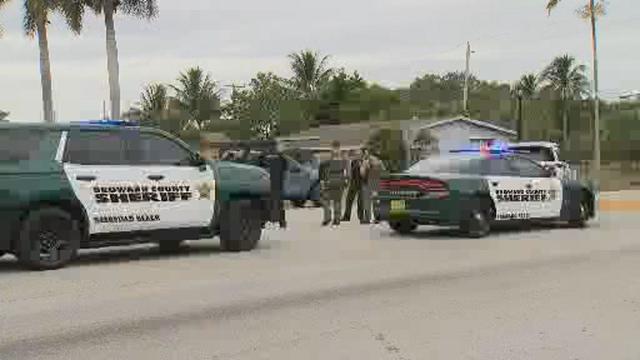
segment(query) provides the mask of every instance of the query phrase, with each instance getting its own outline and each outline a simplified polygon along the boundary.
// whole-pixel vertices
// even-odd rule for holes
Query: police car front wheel
[[[471,238],[479,238],[487,236],[490,232],[489,213],[488,211],[480,209],[474,209],[469,213],[467,218],[461,223],[460,227],[462,232],[466,235]]]
[[[255,248],[261,236],[262,228],[261,211],[252,201],[248,200],[242,201],[231,201],[224,204],[221,210],[220,219],[220,242],[223,250],[232,252],[249,251]]]

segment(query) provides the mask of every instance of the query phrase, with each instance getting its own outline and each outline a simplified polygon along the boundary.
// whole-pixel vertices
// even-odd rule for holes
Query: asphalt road
[[[215,240],[195,242],[179,254],[161,257],[154,247],[144,246],[85,252],[68,268],[50,272],[23,272],[9,256],[0,261],[0,360],[21,359],[500,359],[640,359],[640,213],[603,214],[589,229],[537,228],[521,231],[502,229],[483,239],[463,239],[454,232],[426,227],[413,236],[396,236],[385,226],[344,225],[339,228],[321,228],[319,209],[289,211],[289,230],[268,230],[257,251],[240,254],[221,253]]]

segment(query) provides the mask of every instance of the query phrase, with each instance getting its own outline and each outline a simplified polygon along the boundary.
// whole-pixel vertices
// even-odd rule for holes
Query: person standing
[[[331,158],[323,162],[320,167],[323,213],[323,220],[322,225],[325,226],[331,223],[339,226],[340,222],[341,209],[343,193],[348,179],[348,170],[347,161],[341,157],[340,144],[337,140],[332,143]]]
[[[363,211],[362,209],[363,216],[361,222],[363,224],[369,224],[373,216],[373,207],[372,198],[373,192],[378,191],[379,183],[381,177],[384,170],[384,165],[380,159],[369,153],[367,148],[363,153],[363,157],[361,169],[362,183],[361,197]],[[379,223],[376,219],[374,223]]]
[[[359,172],[362,184],[360,190],[360,198],[362,209],[362,215],[360,219],[360,224],[369,224],[371,220],[371,190],[370,186],[369,181],[371,166],[371,158],[368,149],[364,148],[362,151],[362,160],[360,164]]]
[[[352,156],[350,164],[350,176],[349,185],[347,191],[345,206],[345,211],[341,221],[350,221],[351,217],[351,212],[353,207],[353,203],[357,198],[357,211],[358,219],[362,221],[362,205],[360,193],[361,192],[362,180],[360,172],[361,159]]]

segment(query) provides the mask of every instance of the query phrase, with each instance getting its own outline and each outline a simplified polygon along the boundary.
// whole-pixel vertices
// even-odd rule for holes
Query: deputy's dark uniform
[[[349,185],[347,192],[345,208],[344,215],[342,219],[344,221],[350,221],[351,215],[351,211],[353,206],[353,202],[357,199],[357,211],[358,219],[362,221],[362,199],[360,194],[362,185],[362,177],[360,171],[361,159],[355,159],[351,161],[351,172],[350,176]]]
[[[340,224],[342,198],[348,178],[348,165],[346,160],[335,158],[321,162],[320,168],[321,180],[322,201],[324,213],[323,225],[326,225],[333,221],[334,226]]]

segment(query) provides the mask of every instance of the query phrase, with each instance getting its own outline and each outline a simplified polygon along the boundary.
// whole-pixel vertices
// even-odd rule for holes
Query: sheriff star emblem
[[[211,191],[211,187],[209,183],[208,182],[202,183],[204,184],[199,185],[197,189],[199,194],[199,199],[206,199],[210,198]]]

